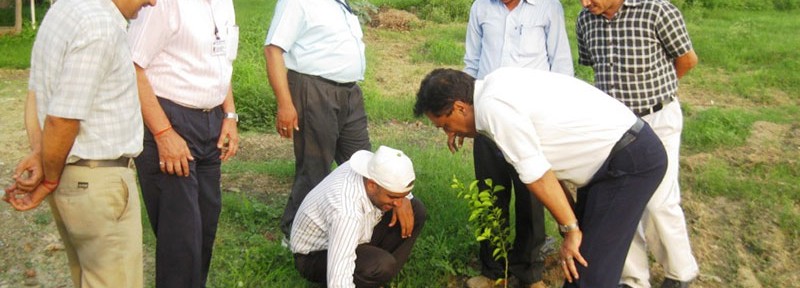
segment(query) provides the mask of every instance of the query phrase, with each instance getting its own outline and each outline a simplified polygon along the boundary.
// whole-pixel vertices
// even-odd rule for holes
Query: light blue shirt
[[[318,76],[341,83],[363,80],[366,65],[365,48],[362,38],[363,34],[357,16],[348,11],[343,2],[335,0],[279,0],[266,38],[265,45],[275,45],[286,51],[284,58],[285,64],[288,69],[305,74]]]
[[[571,52],[565,27],[563,8],[558,0],[521,0],[518,6],[510,11],[500,0],[476,0],[471,8],[466,38],[466,53],[464,57],[465,67],[464,71],[477,79],[482,79],[488,74],[500,67],[522,67],[555,72],[571,76],[574,74]]]

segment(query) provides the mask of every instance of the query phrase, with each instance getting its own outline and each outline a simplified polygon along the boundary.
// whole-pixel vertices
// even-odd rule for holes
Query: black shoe
[[[684,282],[668,278],[665,278],[663,284],[662,282],[661,288],[688,288],[689,286],[689,282]]]

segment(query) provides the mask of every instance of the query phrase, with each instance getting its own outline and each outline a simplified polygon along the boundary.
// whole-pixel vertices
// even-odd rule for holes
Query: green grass
[[[800,74],[792,72],[800,69],[800,61],[796,48],[800,43],[800,36],[794,32],[800,25],[800,19],[792,13],[772,12],[755,13],[742,11],[696,10],[686,11],[687,24],[700,63],[695,71],[691,71],[686,83],[697,84],[710,92],[738,95],[756,102],[766,104],[774,99],[763,92],[773,89],[795,93],[800,89]]]
[[[725,95],[749,104],[745,107],[697,107],[684,103],[685,121],[682,156],[716,155],[745,146],[756,122],[769,122],[790,127],[790,131],[797,131],[800,121],[798,103],[800,56],[796,27],[800,27],[800,19],[791,13],[770,11],[707,10],[696,6],[683,11],[701,63],[681,81],[682,89],[689,87],[699,95]],[[448,186],[453,175],[465,181],[473,178],[471,155],[466,150],[451,156],[445,145],[443,132],[431,132],[430,127],[414,128],[411,108],[415,91],[406,91],[399,97],[386,97],[374,69],[384,61],[375,50],[386,48],[373,46],[367,42],[368,71],[362,86],[370,122],[377,128],[370,131],[374,145],[387,145],[403,150],[414,160],[418,179],[415,193],[428,207],[429,218],[411,259],[390,287],[447,287],[479,272],[474,269],[477,247],[467,226],[468,209]],[[757,277],[766,288],[786,286],[769,263],[771,248],[761,242],[757,226],[774,225],[788,238],[787,247],[796,251],[800,237],[800,213],[797,208],[800,198],[800,164],[791,156],[774,163],[748,162],[732,157],[714,157],[682,173],[682,187],[705,200],[725,198],[732,203],[744,203],[738,219],[757,219],[737,226],[717,227],[715,245],[731,251],[745,247],[756,259],[725,258],[727,265],[717,265],[707,258],[702,271],[715,275],[736,277],[738,267],[751,263],[760,269]],[[278,224],[287,190],[262,195],[249,191],[226,191],[223,196],[223,208],[209,283],[210,287],[315,287],[300,277],[294,269],[290,253],[280,246]],[[264,71],[263,44],[276,0],[236,0],[237,20],[240,27],[239,57],[234,65],[234,91],[243,130],[272,133],[275,102]],[[462,66],[465,17],[463,8],[471,1],[451,1],[455,6],[438,1],[404,0],[375,0],[374,5],[414,10],[428,21],[423,28],[406,32],[366,30],[368,35],[399,40],[413,48],[411,56],[415,66],[433,65]],[[292,159],[234,160],[223,165],[223,173],[234,176],[249,173],[275,178],[281,183],[291,183],[294,171]],[[28,27],[23,35],[0,37],[0,68],[27,68],[34,32]],[[563,1],[567,28],[575,59],[574,21],[580,8],[578,1]],[[576,65],[576,77],[592,82],[592,68]],[[156,244],[145,221],[145,246],[151,249]],[[434,15],[446,15],[454,24],[436,24],[441,19]],[[800,149],[792,142],[784,145],[788,154]],[[548,231],[555,236],[552,222],[548,222]]]
[[[463,61],[465,50],[465,30],[464,25],[450,25],[445,27],[437,26],[426,29],[425,34],[435,33],[438,37],[433,37],[422,43],[418,47],[412,55],[412,60],[419,62],[426,62],[441,65],[463,65]]]

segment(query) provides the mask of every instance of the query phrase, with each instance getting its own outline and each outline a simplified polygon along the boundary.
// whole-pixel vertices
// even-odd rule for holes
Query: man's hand
[[[13,185],[5,190],[6,195],[4,200],[12,205],[17,211],[26,211],[38,207],[40,204],[54,189],[47,188],[42,182],[30,192],[23,192],[17,189]]]
[[[298,120],[296,109],[293,105],[284,105],[278,107],[276,118],[275,126],[278,133],[281,137],[285,138],[292,139],[294,131],[299,131]]]
[[[410,237],[413,231],[414,227],[414,214],[412,206],[408,198],[403,198],[397,201],[401,203],[393,208],[392,218],[389,224],[389,227],[393,227],[397,224],[398,220],[401,226],[401,237],[406,238]]]
[[[154,136],[158,150],[160,170],[164,173],[180,176],[189,176],[189,168],[188,161],[195,161],[185,141],[173,128],[163,134],[158,136]]]
[[[577,271],[577,264],[580,264],[588,268],[588,263],[582,256],[579,251],[579,248],[582,241],[582,232],[579,228],[566,233],[564,236],[565,237],[560,250],[561,262],[562,271],[563,271],[568,282],[571,283],[575,280],[579,279],[579,275]]]
[[[235,120],[225,118],[227,119],[223,119],[221,130],[217,146],[221,151],[220,159],[224,162],[234,156],[238,152],[239,138],[237,124]]]
[[[30,192],[43,180],[43,168],[40,154],[35,152],[31,152],[17,164],[13,176],[12,176],[15,182],[12,186],[14,186],[16,190],[23,192]]]
[[[458,136],[454,133],[449,133],[447,134],[448,138],[447,141],[449,150],[453,153],[457,152],[462,146],[463,148],[464,137],[462,136]]]

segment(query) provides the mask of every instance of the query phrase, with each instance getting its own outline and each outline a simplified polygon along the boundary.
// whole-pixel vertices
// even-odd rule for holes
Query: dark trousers
[[[184,138],[195,160],[189,162],[190,176],[186,177],[165,174],[160,171],[158,150],[152,134],[145,128],[144,150],[135,160],[144,201],[151,225],[156,237],[156,286],[169,288],[180,287],[204,287],[207,278],[221,205],[220,184],[220,151],[216,146],[221,128],[223,113],[220,107],[205,111],[183,107],[167,100],[158,99],[174,130]]]
[[[334,161],[338,165],[347,161],[354,152],[361,150],[371,150],[362,91],[358,85],[339,85],[319,77],[298,73],[290,70],[288,74],[289,87],[298,116],[299,130],[294,132],[295,177],[293,186],[279,226],[286,236],[290,236],[291,226],[298,208],[307,194],[331,172],[331,167]]]
[[[577,190],[576,212],[583,235],[580,252],[589,264],[587,268],[577,264],[580,279],[571,283],[564,282],[564,287],[617,287],[628,251],[639,221],[648,202],[663,178],[667,167],[667,157],[664,147],[649,125],[645,124],[635,140],[609,157],[587,185]]]
[[[392,211],[386,212],[379,223],[375,226],[370,243],[358,245],[356,249],[356,265],[353,279],[357,287],[378,287],[388,282],[398,274],[408,259],[414,244],[421,232],[427,217],[426,209],[422,202],[415,198],[411,202],[414,213],[414,229],[411,236],[405,239],[401,237],[401,226],[396,224],[393,228],[388,226],[392,217]],[[312,252],[308,254],[294,254],[296,268],[302,276],[312,282],[325,283],[327,279],[327,250]]]
[[[506,188],[495,194],[497,198],[494,204],[501,209],[507,226],[509,219],[509,208],[511,200],[512,190],[515,198],[515,225],[516,235],[509,255],[509,274],[516,276],[524,285],[541,281],[544,268],[543,256],[539,255],[546,236],[544,226],[544,217],[543,206],[540,202],[519,179],[518,174],[514,167],[505,160],[502,153],[492,140],[482,135],[477,135],[474,140],[474,166],[476,179],[491,179],[494,186],[500,185]],[[479,254],[482,274],[492,279],[503,278],[505,268],[503,263],[494,259],[493,255],[494,247],[487,241],[481,241]],[[489,188],[481,181],[479,185],[481,190]]]

